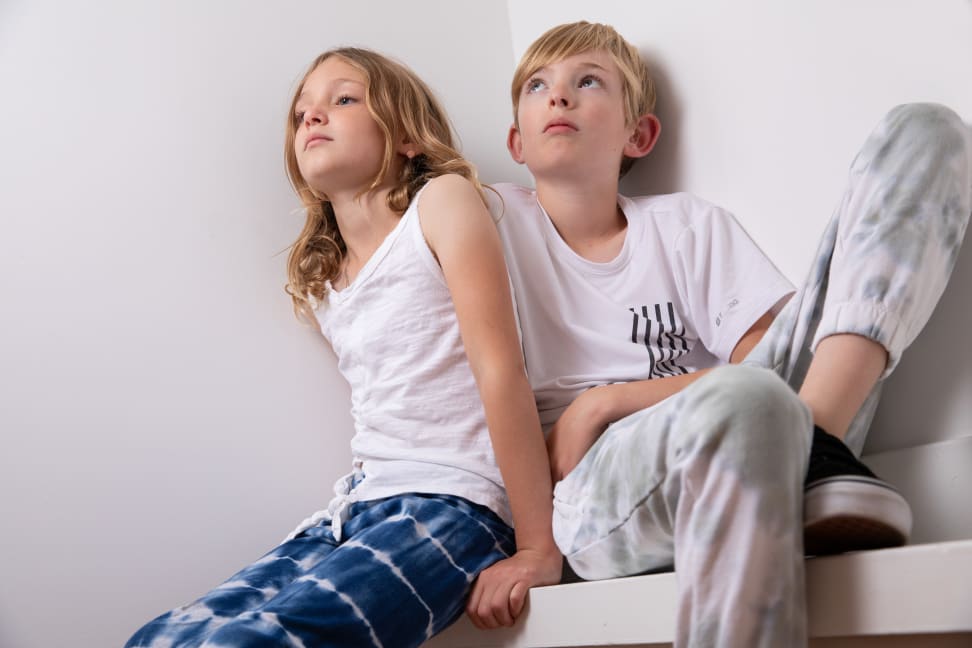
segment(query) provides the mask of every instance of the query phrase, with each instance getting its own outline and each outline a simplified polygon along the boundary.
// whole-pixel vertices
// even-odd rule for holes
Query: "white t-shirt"
[[[576,254],[561,238],[532,190],[509,184],[494,185],[505,205],[491,198],[511,276],[529,377],[545,429],[552,425],[570,402],[585,390],[595,386],[677,375],[727,363],[736,344],[757,319],[793,293],[793,288],[727,211],[686,193],[635,198],[617,197],[629,225],[618,257],[606,263],[591,262]]]
[[[320,327],[338,357],[338,368],[351,386],[351,409],[355,432],[351,441],[353,472],[337,482],[330,507],[305,520],[291,536],[329,517],[339,538],[346,508],[351,502],[371,500],[412,492],[456,495],[489,508],[510,525],[513,519],[488,432],[483,405],[463,347],[454,305],[442,271],[423,236],[419,216],[420,190],[396,226],[346,289],[339,291],[330,290],[316,312]]]

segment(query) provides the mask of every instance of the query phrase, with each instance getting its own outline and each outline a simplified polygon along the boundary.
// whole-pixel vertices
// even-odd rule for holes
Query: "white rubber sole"
[[[892,547],[905,544],[910,534],[913,522],[910,506],[900,494],[884,482],[867,477],[841,476],[818,482],[804,492],[804,533],[805,553],[812,555],[823,555],[858,550]]]

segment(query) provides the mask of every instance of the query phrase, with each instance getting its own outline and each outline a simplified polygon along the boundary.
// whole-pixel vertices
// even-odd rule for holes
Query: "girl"
[[[426,85],[404,66],[367,50],[347,48],[328,51],[313,62],[294,95],[284,151],[289,178],[306,209],[307,221],[289,256],[287,288],[299,317],[316,320],[338,356],[340,369],[351,385],[354,427],[352,472],[338,482],[329,508],[304,521],[287,541],[191,605],[167,613],[143,627],[128,646],[417,646],[456,620],[469,594],[468,613],[478,627],[509,625],[520,612],[528,587],[559,581],[562,560],[551,537],[551,485],[543,437],[523,365],[500,243],[473,168],[456,151],[446,116]]]

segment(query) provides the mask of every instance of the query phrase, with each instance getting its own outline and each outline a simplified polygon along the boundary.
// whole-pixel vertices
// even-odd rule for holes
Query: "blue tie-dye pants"
[[[477,574],[493,563],[512,554],[514,547],[513,531],[489,510],[455,496],[408,495],[351,504],[338,541],[328,519],[288,540],[192,604],[165,613],[142,628],[128,641],[127,647],[179,648],[219,646],[230,648],[265,647],[397,647],[417,646],[452,623],[463,612],[465,599]]]
[[[854,333],[879,341],[889,352],[888,374],[926,323],[951,274],[970,215],[970,150],[968,129],[954,113],[944,107],[924,104],[897,107],[882,120],[852,164],[848,190],[826,231],[807,282],[788,303],[744,365],[718,368],[671,398],[612,424],[572,472],[555,487],[554,537],[575,571],[584,578],[600,579],[674,567],[679,588],[676,645],[682,647],[794,648],[807,645],[802,542],[802,496],[813,420],[797,394],[817,341],[831,334]],[[877,400],[876,389],[848,431],[847,443],[859,453]]]

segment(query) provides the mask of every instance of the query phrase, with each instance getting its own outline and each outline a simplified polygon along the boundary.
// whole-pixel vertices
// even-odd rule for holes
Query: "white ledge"
[[[807,591],[810,638],[972,633],[972,540],[964,540],[807,559]],[[676,594],[674,573],[534,588],[524,612],[513,628],[479,631],[465,618],[425,645],[430,648],[536,647],[662,644],[673,642]]]

